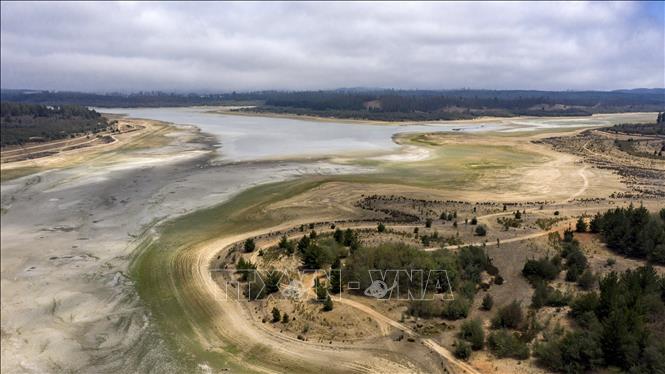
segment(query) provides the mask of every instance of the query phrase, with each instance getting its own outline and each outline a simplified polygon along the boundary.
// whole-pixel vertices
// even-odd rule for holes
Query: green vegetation
[[[662,218],[650,214],[646,208],[642,207],[636,208],[631,204],[628,208],[617,208],[595,217],[593,225],[597,226],[608,247],[620,254],[631,257],[644,258],[659,264],[665,264],[665,225]]]
[[[333,309],[333,302],[330,296],[331,295],[327,295],[325,300],[324,301],[323,306],[323,310],[326,311],[332,311]]]
[[[535,222],[537,226],[543,230],[550,230],[552,227],[554,225],[560,221],[564,218],[560,218],[556,217],[558,218],[538,218]]]
[[[583,217],[579,217],[576,223],[576,232],[581,233],[583,233],[587,231],[587,224]]]
[[[476,226],[475,230],[475,234],[478,236],[486,236],[487,232],[487,230],[486,226],[481,224],[481,225]]]
[[[471,355],[472,349],[470,344],[462,340],[457,340],[455,343],[455,347],[454,354],[458,359],[467,360]]]
[[[556,279],[561,270],[558,264],[559,261],[555,258],[544,257],[538,260],[529,259],[525,264],[522,271],[523,276],[529,280],[532,284],[550,281]]]
[[[516,333],[512,333],[505,330],[500,330],[494,331],[488,336],[488,347],[493,354],[499,358],[509,358],[520,359],[520,360],[529,358],[529,349],[526,343],[519,338]]]
[[[418,121],[474,118],[480,116],[506,116],[523,115],[546,116],[586,115],[602,112],[633,111],[652,111],[661,110],[665,104],[662,91],[657,89],[646,91],[627,90],[621,91],[584,91],[572,92],[568,91],[494,90],[340,90],[318,91],[270,91],[217,94],[182,94],[159,92],[150,92],[125,95],[121,94],[94,94],[90,93],[34,91],[26,93],[16,90],[2,90],[2,100],[55,105],[74,104],[103,107],[146,107],[218,105],[259,105],[250,111],[330,117],[393,121],[400,120]]]
[[[484,344],[485,334],[482,326],[482,322],[477,319],[473,319],[464,322],[461,326],[459,337],[469,342],[473,350],[479,350],[483,348]]]
[[[281,314],[278,308],[277,307],[273,307],[272,312],[272,322],[275,323],[280,321],[282,317],[281,318]]]
[[[561,330],[556,330],[545,335],[545,342],[536,344],[534,354],[542,365],[551,370],[562,372],[583,372],[610,366],[617,367],[625,372],[636,373],[658,373],[665,370],[665,316],[665,278],[659,277],[652,267],[643,267],[633,271],[629,270],[620,275],[612,272],[600,280],[600,293],[592,292],[578,296],[571,303],[571,315],[580,327],[579,331],[565,332]]]
[[[32,141],[46,141],[66,138],[78,135],[98,133],[109,126],[105,118],[95,111],[83,107],[72,105],[66,105],[55,107],[41,105],[13,103],[2,101],[0,105],[1,109],[0,118],[0,143],[2,147],[9,145],[20,145]]]
[[[249,253],[254,251],[256,247],[254,240],[251,238],[249,238],[244,242],[243,247],[244,252]]]
[[[500,308],[492,320],[492,327],[496,329],[497,328],[503,328],[516,329],[520,328],[523,322],[524,318],[521,306],[515,299],[514,301]]]
[[[494,301],[491,295],[489,293],[485,295],[482,301],[481,308],[486,311],[490,311],[492,309],[494,302]]]

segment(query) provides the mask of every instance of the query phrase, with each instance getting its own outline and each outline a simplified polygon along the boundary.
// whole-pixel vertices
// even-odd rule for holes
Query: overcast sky
[[[305,3],[103,3],[6,2],[1,3],[1,79],[3,88],[105,91],[165,90],[170,91],[216,91],[274,89],[325,89],[346,87],[421,88],[428,89],[479,88],[502,89],[608,89],[646,87],[665,87],[665,34],[663,2],[655,3]]]

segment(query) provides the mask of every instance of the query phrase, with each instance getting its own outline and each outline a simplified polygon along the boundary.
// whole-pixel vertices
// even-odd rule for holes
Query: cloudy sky
[[[170,91],[215,91],[273,89],[326,89],[344,87],[363,87],[449,89],[455,88],[526,89],[609,89],[643,87],[665,87],[665,33],[663,3],[284,3],[100,3],[6,2],[1,3],[1,79],[3,88],[105,91],[165,90]]]

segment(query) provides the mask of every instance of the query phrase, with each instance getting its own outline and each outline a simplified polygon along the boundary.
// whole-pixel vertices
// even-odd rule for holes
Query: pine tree
[[[344,240],[344,234],[340,228],[335,229],[333,236],[336,242],[341,244]]]
[[[245,241],[243,246],[244,252],[248,252],[246,253],[252,252],[255,250],[256,246],[254,240],[251,238],[250,238]]]
[[[326,311],[332,311],[333,309],[333,302],[330,296],[328,295],[325,300],[323,310]]]
[[[328,296],[328,292],[326,287],[320,283],[319,279],[317,277],[315,280],[315,286],[314,284],[317,300],[322,301],[326,299],[326,296]]]
[[[576,230],[578,233],[582,233],[587,231],[587,224],[584,219],[583,217],[579,217],[579,218],[576,224]]]
[[[330,285],[329,289],[331,293],[336,294],[340,293],[343,289],[342,285],[341,268],[341,264],[339,259],[337,259],[331,268],[331,272],[329,280]]]
[[[302,253],[310,246],[310,242],[309,238],[305,235],[299,241],[297,247],[299,252]]]

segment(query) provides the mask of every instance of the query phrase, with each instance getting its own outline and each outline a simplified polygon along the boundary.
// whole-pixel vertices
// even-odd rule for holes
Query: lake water
[[[195,125],[206,133],[214,135],[219,139],[221,146],[220,150],[223,157],[233,161],[239,161],[310,156],[343,155],[352,152],[387,152],[395,150],[399,147],[392,141],[392,136],[398,133],[415,132],[452,131],[485,131],[501,129],[503,125],[461,125],[457,123],[434,125],[379,125],[277,118],[227,115],[209,112],[210,108],[101,108],[97,111],[108,113],[126,114],[130,117],[150,119],[186,125]]]
[[[453,121],[442,123],[381,125],[293,119],[228,115],[209,112],[215,108],[193,107],[180,108],[101,108],[97,110],[105,113],[126,114],[130,117],[158,120],[177,124],[198,126],[201,130],[218,138],[221,146],[220,151],[222,158],[231,161],[240,161],[270,159],[278,159],[308,156],[315,157],[332,155],[343,156],[352,152],[394,152],[398,147],[392,140],[393,134],[409,132],[442,132],[525,131],[561,127],[598,126],[609,125],[622,115],[604,118],[606,116],[559,118],[510,118],[471,123],[460,121]]]

